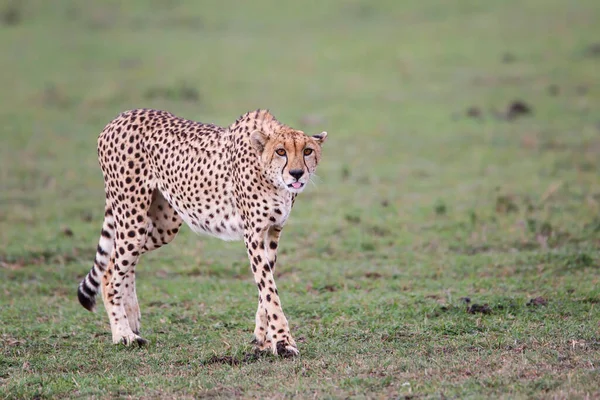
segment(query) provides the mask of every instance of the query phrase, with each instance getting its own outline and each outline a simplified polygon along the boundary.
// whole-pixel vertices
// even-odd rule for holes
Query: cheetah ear
[[[250,141],[252,145],[258,152],[262,154],[268,140],[267,136],[265,134],[258,130],[255,131],[250,134]]]
[[[327,132],[323,131],[322,133],[311,136],[318,142],[319,145],[322,145],[325,141],[327,136]]]

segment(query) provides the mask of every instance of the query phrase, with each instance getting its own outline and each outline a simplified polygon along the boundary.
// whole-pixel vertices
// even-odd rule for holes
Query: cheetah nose
[[[305,172],[301,169],[294,169],[289,171],[289,174],[297,180],[299,180],[302,176],[304,173]]]

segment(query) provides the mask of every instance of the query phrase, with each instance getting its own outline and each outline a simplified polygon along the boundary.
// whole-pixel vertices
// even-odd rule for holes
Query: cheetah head
[[[303,191],[316,169],[321,157],[321,147],[327,136],[326,131],[310,137],[302,132],[286,127],[268,135],[259,130],[253,132],[250,137],[252,145],[257,152],[264,174],[276,187],[287,190],[292,193],[299,193]]]

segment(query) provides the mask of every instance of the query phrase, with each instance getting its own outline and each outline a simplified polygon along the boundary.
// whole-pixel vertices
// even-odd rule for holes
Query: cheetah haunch
[[[99,161],[103,173],[106,197],[104,221],[93,267],[79,285],[78,296],[80,303],[91,312],[95,309],[95,295],[101,290],[105,308],[109,315],[113,343],[143,344],[147,341],[140,336],[140,312],[135,289],[135,268],[141,255],[169,243],[176,235],[183,221],[196,233],[204,233],[226,240],[244,240],[259,295],[254,334],[259,349],[286,356],[298,354],[296,343],[290,333],[273,276],[281,231],[289,215],[297,195],[304,190],[321,157],[321,146],[327,136],[326,132],[311,137],[280,123],[266,109],[247,113],[227,128],[186,120],[164,111],[144,109],[125,112],[108,124],[98,138]]]

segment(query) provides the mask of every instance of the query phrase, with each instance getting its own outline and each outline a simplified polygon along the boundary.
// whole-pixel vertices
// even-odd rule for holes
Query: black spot
[[[107,254],[107,252],[102,249],[102,248],[99,244],[97,248],[97,253],[102,256],[108,255]]]

